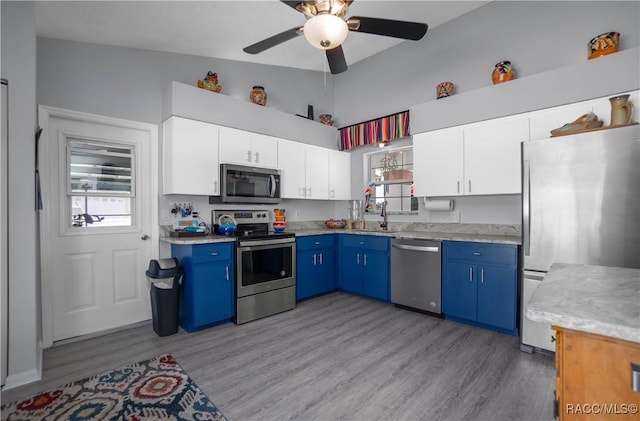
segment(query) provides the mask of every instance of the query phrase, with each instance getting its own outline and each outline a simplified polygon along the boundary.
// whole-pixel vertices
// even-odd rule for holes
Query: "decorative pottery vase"
[[[252,103],[260,105],[265,106],[267,101],[267,94],[263,87],[261,86],[253,86],[252,90],[250,92],[250,100]]]
[[[221,91],[222,87],[219,83],[217,73],[209,71],[204,79],[196,81],[199,88],[209,90],[218,93]]]
[[[332,114],[321,114],[319,117],[319,121],[324,124],[326,125],[333,126]]]
[[[611,126],[615,126],[624,125],[630,124],[632,120],[633,110],[633,103],[628,100],[630,95],[627,94],[609,98],[611,105]]]
[[[497,84],[509,81],[515,79],[515,71],[510,61],[501,61],[495,65],[494,69],[492,73],[492,78],[493,84]]]
[[[599,35],[593,38],[589,41],[588,48],[588,60],[602,56],[617,52],[619,49],[619,38],[620,34],[617,32],[608,32]]]
[[[454,84],[451,82],[442,82],[435,86],[437,87],[436,88],[437,98],[438,99],[450,96],[454,94]]]

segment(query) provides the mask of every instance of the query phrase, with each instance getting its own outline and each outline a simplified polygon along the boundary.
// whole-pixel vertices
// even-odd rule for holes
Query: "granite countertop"
[[[521,245],[521,238],[519,226],[483,224],[455,224],[433,223],[390,223],[388,231],[382,231],[375,223],[374,228],[361,230],[337,229],[326,228],[323,221],[302,222],[296,221],[288,223],[287,232],[293,232],[297,236],[332,234],[342,233],[347,234],[384,236],[392,238],[406,238],[478,242],[504,244]],[[173,244],[200,244],[233,241],[232,238],[210,235],[202,237],[169,237],[166,232],[160,239],[165,242]]]
[[[533,321],[549,323],[561,327],[640,343],[640,269],[554,263],[542,282],[526,305],[526,317]]]

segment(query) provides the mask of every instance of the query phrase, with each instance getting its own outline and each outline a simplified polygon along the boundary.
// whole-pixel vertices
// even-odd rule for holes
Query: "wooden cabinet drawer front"
[[[298,251],[307,250],[311,250],[325,248],[334,248],[334,235],[318,235],[316,236],[310,236],[300,237],[296,238],[296,246]]]
[[[512,265],[517,265],[517,246],[513,245],[501,244],[473,243],[469,242],[451,242],[449,241],[444,243],[443,251],[445,259],[450,259],[463,260],[480,263],[492,263]]]
[[[194,263],[212,262],[213,261],[228,260],[232,259],[232,254],[233,246],[230,244],[212,244],[194,245],[192,251],[192,259]]]
[[[340,244],[345,247],[364,248],[371,250],[385,251],[389,251],[389,239],[385,237],[377,236],[373,236],[354,234],[352,235],[343,235],[341,239],[342,243]]]

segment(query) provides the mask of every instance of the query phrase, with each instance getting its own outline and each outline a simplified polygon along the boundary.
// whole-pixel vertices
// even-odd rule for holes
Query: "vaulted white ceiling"
[[[270,36],[304,24],[305,16],[277,0],[244,1],[218,1],[44,1],[36,3],[36,28],[38,36],[93,43],[195,55],[321,71],[325,69],[326,60],[324,52],[314,48],[301,36],[256,55],[244,53],[243,48]],[[356,0],[349,9],[348,16],[362,16],[421,22],[427,23],[431,29],[483,5],[489,1],[402,1]],[[349,65],[403,42],[414,42],[374,35],[350,32],[342,47]],[[429,31],[426,37],[416,42],[429,42]]]

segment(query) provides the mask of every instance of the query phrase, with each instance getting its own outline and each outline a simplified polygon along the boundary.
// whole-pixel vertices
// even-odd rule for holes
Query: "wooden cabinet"
[[[413,135],[415,195],[428,197],[441,196],[514,194],[521,192],[521,170],[520,143],[529,138],[529,123],[527,117],[509,117],[486,122]]]
[[[223,322],[228,321],[235,315],[234,296],[234,266],[233,262],[234,250],[234,243],[224,243],[187,245],[180,245],[172,244],[171,248],[172,256],[178,258],[183,265],[184,275],[182,282],[182,287],[180,313],[180,325],[188,332],[196,331]]]
[[[281,173],[281,198],[329,199],[329,149],[292,141],[280,140],[278,147],[278,160]]]
[[[180,117],[171,117],[163,122],[162,167],[163,179],[162,194],[204,195],[215,196],[220,194],[219,188],[218,147],[219,137],[218,126],[212,124]]]
[[[640,378],[640,343],[627,341],[553,326],[557,339],[555,356],[557,373],[556,388],[557,412],[561,421],[568,420],[639,420],[638,409],[640,405],[640,385],[635,381],[637,391],[633,389],[634,365],[637,378]],[[634,411],[630,410],[634,404]]]
[[[329,150],[329,200],[351,200],[351,155],[347,152]]]
[[[359,294],[385,301],[389,301],[390,267],[389,238],[378,236],[355,235],[349,234],[340,234],[338,240],[338,287],[342,290]]]
[[[220,162],[268,168],[278,168],[278,156],[277,152],[278,144],[278,139],[274,137],[228,127],[220,126],[220,135],[219,154]]]
[[[442,305],[443,311],[447,318],[489,328],[514,335],[518,335],[517,316],[517,293],[518,283],[517,260],[517,246],[514,245],[443,241]]]
[[[336,290],[336,281],[335,272],[336,266],[335,239],[335,235],[319,235],[315,236],[306,236],[296,238],[296,266],[297,274],[296,299],[301,300],[328,293]]]

